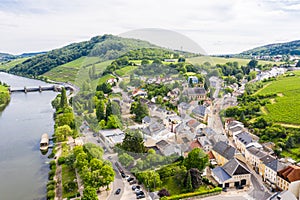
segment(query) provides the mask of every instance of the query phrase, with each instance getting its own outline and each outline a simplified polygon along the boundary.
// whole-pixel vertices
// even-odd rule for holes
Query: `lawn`
[[[6,62],[0,64],[0,70],[2,70],[6,71],[12,68],[18,64],[22,63],[23,62],[28,59],[30,58],[18,58],[20,59],[16,59]]]
[[[62,167],[62,177],[63,193],[63,198],[67,198],[73,196],[75,196],[77,194],[78,186],[76,181],[74,182],[74,181],[76,178],[75,170],[73,169],[72,169],[65,164],[63,164]],[[66,191],[64,187],[67,183],[71,183],[69,182],[73,182],[75,183],[75,186],[73,190]]]
[[[272,120],[274,122],[282,124],[282,125],[287,124],[300,125],[300,119],[299,115],[300,111],[300,72],[294,72],[295,76],[285,77],[281,76],[275,81],[273,81],[258,92],[257,94],[277,94],[276,100],[272,100],[272,104],[267,104],[264,110],[266,111],[265,114],[266,119]]]
[[[212,65],[219,64],[224,64],[228,62],[232,62],[236,61],[240,64],[238,65],[244,65],[244,66],[248,64],[250,60],[251,59],[233,58],[225,58],[221,57],[203,56],[201,56],[199,57],[188,58],[187,61],[193,64],[202,64],[206,62],[208,62],[212,64]],[[258,64],[269,64],[269,63],[278,65],[282,63],[283,62],[278,62],[266,61],[260,60],[259,59]]]
[[[164,188],[168,190],[171,195],[176,195],[181,193],[181,189],[182,189],[180,185],[175,182],[173,177],[167,177],[162,180],[162,187],[160,188],[155,188],[159,190]]]

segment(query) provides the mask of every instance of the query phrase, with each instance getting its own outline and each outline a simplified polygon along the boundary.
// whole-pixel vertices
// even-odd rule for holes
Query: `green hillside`
[[[208,62],[212,65],[219,64],[225,64],[229,62],[238,62],[240,66],[245,66],[249,63],[250,59],[238,58],[227,58],[223,57],[207,56],[197,56],[199,57],[188,58],[187,61],[193,64],[202,64],[206,62]],[[276,62],[268,61],[258,60],[258,64],[262,64],[261,65],[272,63],[270,64],[278,65],[282,63],[283,62]]]
[[[30,58],[17,58],[19,59],[9,60],[11,61],[6,61],[0,64],[0,70],[5,71],[9,70],[19,64],[23,62],[28,59]]]
[[[140,48],[157,47],[144,41],[133,39],[128,39],[115,36],[111,35],[95,36],[91,40],[77,43],[74,43],[64,47],[50,51],[44,54],[35,56],[17,65],[9,70],[9,73],[25,76],[37,76],[42,75],[54,68],[60,66],[78,59],[84,56],[95,57],[100,57],[102,61],[114,59],[127,52],[130,50]]]
[[[256,56],[254,55],[260,56],[264,55],[266,56],[285,55],[300,55],[300,40],[296,40],[296,41],[287,42],[285,43],[281,43],[271,44],[259,47],[249,50],[243,52],[239,55],[245,56],[249,55]]]
[[[299,116],[300,108],[300,72],[293,72],[296,76],[291,76],[281,77],[267,85],[257,93],[262,95],[271,94],[277,94],[277,97],[271,100],[272,103],[266,105],[264,110],[266,119],[270,120],[277,123],[288,126],[291,125],[300,125],[300,120]]]

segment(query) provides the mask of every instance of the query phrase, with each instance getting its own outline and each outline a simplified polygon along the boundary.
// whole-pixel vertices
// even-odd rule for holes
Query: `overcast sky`
[[[161,28],[178,32],[197,42],[208,54],[221,54],[236,53],[265,44],[279,42],[283,42],[300,39],[300,28],[299,24],[300,14],[300,0],[192,0],[83,0],[0,0],[0,52],[4,52],[16,54],[26,52],[44,51],[58,48],[73,42],[87,40],[94,36],[108,33],[117,35],[132,30],[146,28]]]

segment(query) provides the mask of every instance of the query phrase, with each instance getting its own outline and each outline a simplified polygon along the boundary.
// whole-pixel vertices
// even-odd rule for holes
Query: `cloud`
[[[112,0],[108,1],[92,0],[83,1],[79,0],[68,1],[64,0],[0,0],[0,19],[2,28],[0,34],[0,52],[7,52],[16,53],[49,50],[76,41],[86,40],[96,35],[107,33],[117,34],[135,29],[148,28],[161,28],[176,31],[186,35],[198,43],[210,54],[229,53],[235,53],[259,45],[277,41],[284,41],[298,39],[299,28],[297,26],[299,17],[300,2],[293,0],[254,0],[250,1],[236,0],[226,1],[222,0],[200,1],[188,0],[184,1],[178,0],[150,0]]]

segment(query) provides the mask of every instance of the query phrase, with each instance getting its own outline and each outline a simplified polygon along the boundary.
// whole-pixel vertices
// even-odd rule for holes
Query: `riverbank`
[[[3,111],[10,101],[10,95],[8,89],[8,87],[0,84],[0,112]]]

